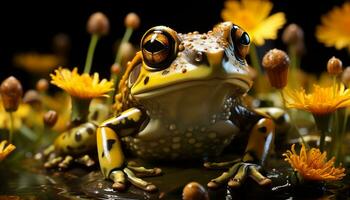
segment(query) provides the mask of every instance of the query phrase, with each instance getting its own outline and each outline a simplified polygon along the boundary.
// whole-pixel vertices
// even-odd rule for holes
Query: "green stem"
[[[262,75],[262,70],[261,68],[259,59],[256,47],[253,43],[250,46],[250,53],[249,53],[252,66],[257,70],[259,75]]]
[[[297,55],[296,50],[294,45],[290,45],[288,48],[288,54],[290,55],[291,67],[291,77],[289,83],[291,84],[292,88],[296,88],[300,85],[298,85],[299,81],[297,81],[297,73],[299,66],[299,60]]]
[[[133,32],[133,29],[131,28],[127,28],[121,41],[115,58],[115,63],[120,64],[121,62],[122,56],[121,58],[122,54],[120,50],[122,49],[120,49],[123,43],[125,43],[129,42],[130,39]]]
[[[305,147],[309,148],[309,146],[305,141],[303,137],[299,131],[299,130],[296,126],[293,119],[292,113],[289,111],[291,110],[286,107],[285,97],[284,94],[282,90],[279,90],[280,93],[282,98],[283,104],[284,107],[286,111],[290,118],[290,122],[293,127],[294,128],[301,139],[302,142]]]
[[[117,64],[121,67],[121,71],[120,74],[123,74],[124,70],[124,68],[125,67],[121,66],[122,57],[122,53],[121,48],[123,43],[125,43],[129,42],[130,39],[133,32],[133,29],[131,28],[127,28],[120,43],[117,53],[116,52],[115,63]],[[117,88],[118,88],[118,84],[119,80],[118,74],[112,73],[110,79],[114,81],[114,87]],[[112,104],[114,99],[114,95],[118,92],[117,89],[110,92],[109,93],[108,104],[110,105]]]
[[[93,34],[91,38],[87,54],[84,70],[84,73],[88,73],[89,74],[91,70],[92,62],[94,53],[97,43],[99,39],[99,36],[97,34]]]
[[[9,112],[10,119],[10,123],[9,138],[9,143],[12,144],[12,140],[14,131],[14,121],[13,112]]]
[[[317,128],[320,132],[320,150],[322,153],[325,149],[325,142],[327,131],[328,133],[329,125],[330,115],[328,114],[324,114],[326,115],[313,115],[317,126]]]
[[[81,99],[73,97],[71,97],[72,108],[71,115],[71,122],[74,124],[78,124],[86,122],[87,120],[88,115],[89,111],[89,107],[91,100],[92,99]]]

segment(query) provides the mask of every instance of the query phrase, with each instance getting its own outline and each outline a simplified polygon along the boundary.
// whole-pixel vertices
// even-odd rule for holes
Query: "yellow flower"
[[[31,113],[31,109],[29,105],[25,104],[20,104],[18,110],[14,112],[13,113],[14,125],[14,129],[16,130],[20,129],[25,120],[29,115]],[[0,129],[9,129],[10,127],[10,118],[9,114],[4,108],[0,98]]]
[[[30,72],[39,74],[48,72],[59,65],[61,61],[61,59],[55,55],[49,54],[27,53],[22,53],[24,54],[19,54],[14,57],[14,63],[15,65],[24,69]]]
[[[236,0],[231,1],[225,1],[225,7],[221,13],[222,18],[226,21],[230,21],[246,30],[252,39],[255,44],[259,46],[263,45],[266,39],[277,39],[277,31],[284,25],[286,21],[285,16],[283,12],[279,12],[269,16],[274,4],[266,0],[242,0],[240,1]]]
[[[316,36],[319,42],[324,43],[328,48],[333,46],[337,49],[348,48],[348,51],[350,51],[350,36],[349,38],[350,32],[350,2],[346,2],[340,7],[334,7],[330,12],[325,15],[321,17],[321,25],[317,26],[316,31]]]
[[[283,91],[285,103],[288,108],[294,108],[310,112],[315,115],[322,115],[332,113],[337,109],[350,106],[350,90],[345,88],[343,84],[338,85],[334,85],[329,87],[322,87],[318,85],[313,85],[313,93],[306,94],[305,90],[302,87],[299,91],[297,90],[286,89]]]
[[[59,87],[64,90],[72,96],[75,97],[85,99],[89,99],[97,97],[108,96],[106,93],[113,90],[113,82],[108,80],[104,79],[100,81],[98,73],[94,73],[92,77],[86,73],[79,75],[76,67],[71,71],[67,69],[59,68],[58,70],[54,70],[56,74],[50,74],[51,78],[52,78],[51,83]]]
[[[298,156],[295,150],[295,146],[293,143],[291,150],[287,150],[287,152],[282,156],[286,156],[285,161],[288,161],[295,171],[297,171],[305,180],[316,181],[331,181],[338,180],[342,179],[345,175],[345,168],[341,167],[337,168],[334,167],[335,156],[327,162],[327,153],[325,152],[321,153],[319,149],[313,148],[311,150],[307,150],[303,144]]]
[[[5,140],[1,142],[0,145],[0,162],[6,158],[16,147],[14,145],[10,144],[5,147],[5,146],[7,142],[6,140]]]

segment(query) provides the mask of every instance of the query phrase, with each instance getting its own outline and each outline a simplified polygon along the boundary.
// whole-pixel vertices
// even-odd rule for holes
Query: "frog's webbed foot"
[[[111,172],[110,177],[109,175],[110,178],[114,183],[112,187],[117,190],[120,191],[124,191],[126,188],[126,182],[127,180],[133,185],[141,189],[149,192],[153,192],[157,190],[157,187],[153,184],[142,179],[139,177],[144,177],[157,176],[161,174],[161,169],[159,168],[154,168],[148,169],[143,167],[137,166],[133,163],[128,163],[128,165],[122,169]]]
[[[206,163],[203,165],[207,168],[212,169],[224,168],[230,166],[226,172],[225,172],[220,176],[216,178],[211,180],[207,185],[209,188],[216,188],[223,184],[227,182],[229,187],[234,188],[241,186],[241,184],[245,181],[248,176],[250,177],[260,185],[262,186],[266,186],[270,184],[271,184],[271,180],[260,173],[261,166],[260,166],[256,164],[235,160],[236,161],[232,161],[220,163]]]
[[[86,167],[90,167],[94,165],[95,163],[95,161],[88,155],[84,155],[80,157],[74,159],[72,156],[68,155],[64,156],[66,157],[60,156],[51,158],[51,159],[44,163],[44,167],[48,169],[57,168],[60,170],[64,170],[69,168],[74,162],[77,163],[85,165]]]

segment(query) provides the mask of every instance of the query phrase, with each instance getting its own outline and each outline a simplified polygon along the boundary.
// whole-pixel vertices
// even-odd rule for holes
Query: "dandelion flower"
[[[105,94],[113,90],[113,82],[104,79],[100,81],[98,72],[91,76],[87,73],[81,74],[83,75],[78,74],[77,68],[75,68],[71,71],[67,69],[60,68],[57,70],[55,70],[55,74],[50,75],[52,79],[51,83],[59,87],[64,90],[72,96],[82,99],[89,99],[105,96],[109,96]]]
[[[337,85],[333,85],[329,87],[322,87],[318,85],[314,85],[313,88],[314,92],[307,94],[303,88],[299,90],[293,90],[286,88],[283,92],[286,105],[289,108],[294,108],[310,112],[315,115],[323,115],[332,113],[338,109],[341,108],[350,106],[350,90],[345,88],[346,87],[342,84]]]
[[[6,140],[5,140],[1,142],[0,145],[0,162],[6,158],[13,150],[15,150],[16,147],[14,145],[10,144],[8,144],[5,148],[5,146],[7,142]]]
[[[299,154],[296,153],[295,149],[295,145],[293,144],[290,151],[289,149],[283,156],[285,156],[285,161],[289,162],[293,169],[299,173],[305,180],[314,181],[330,181],[341,180],[345,175],[345,168],[341,167],[336,168],[334,165],[335,157],[327,161],[327,152],[320,153],[322,152],[318,149],[314,148],[307,150],[303,144]]]
[[[14,59],[14,63],[15,65],[24,69],[29,72],[31,72],[37,74],[41,74],[46,73],[57,67],[62,60],[58,57],[56,55],[50,54],[27,53],[26,53],[21,54],[15,55]]]
[[[286,23],[285,15],[282,11],[274,14],[270,16],[269,15],[273,7],[273,3],[265,0],[240,0],[242,1],[235,0],[232,1],[225,1],[225,7],[221,13],[222,18],[226,21],[230,21],[238,25],[247,31],[255,44],[259,46],[263,45],[266,39],[277,39],[277,31]]]
[[[319,42],[324,44],[328,47],[334,47],[339,50],[344,48],[348,48],[349,53],[350,51],[350,36],[349,38],[350,30],[350,2],[346,2],[340,7],[335,7],[329,12],[321,17],[321,25],[318,25],[316,29],[316,36]]]

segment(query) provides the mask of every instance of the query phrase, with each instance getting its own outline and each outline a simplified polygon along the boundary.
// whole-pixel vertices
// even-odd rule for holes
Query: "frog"
[[[52,144],[40,152],[35,155],[35,159],[44,161],[44,167],[47,169],[57,169],[62,171],[71,168],[74,164],[78,164],[90,168],[96,165],[97,159],[95,158],[96,150],[96,132],[98,125],[110,117],[110,110],[108,106],[104,102],[102,99],[93,99],[89,105],[88,112],[88,116],[86,120],[80,121],[71,122],[67,129],[59,134],[55,139]]]
[[[179,33],[167,26],[156,26],[145,32],[140,43],[140,50],[128,64],[118,86],[120,91],[116,98],[116,115],[100,124],[97,129],[97,149],[100,168],[104,178],[113,182],[113,188],[119,191],[125,190],[127,182],[143,190],[151,192],[157,190],[157,186],[141,178],[145,176],[157,176],[161,174],[161,168],[148,169],[128,163],[125,152],[147,161],[181,162],[185,160],[203,162],[203,166],[210,169],[223,168],[227,170],[217,177],[213,177],[206,185],[210,188],[217,188],[226,184],[233,188],[239,188],[249,176],[261,186],[271,185],[271,180],[262,174],[262,170],[273,144],[275,132],[275,124],[269,115],[249,108],[242,103],[241,98],[252,88],[253,80],[249,74],[247,62],[245,58],[248,53],[251,40],[247,32],[231,22],[222,22],[206,33],[190,32],[185,34]],[[223,162],[214,162],[233,142],[238,135],[244,135],[247,139],[242,143],[243,149],[239,158]]]

